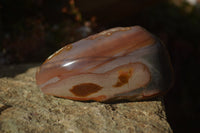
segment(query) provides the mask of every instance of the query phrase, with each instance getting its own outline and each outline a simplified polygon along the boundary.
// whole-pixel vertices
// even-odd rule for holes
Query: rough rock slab
[[[94,102],[81,102],[58,98],[56,97],[44,95],[35,84],[35,73],[38,65],[34,65],[28,64],[30,65],[4,66],[0,66],[0,132],[18,133],[48,133],[48,132],[65,133],[133,133],[137,132],[142,133],[161,133],[172,132],[172,130],[166,119],[165,111],[163,105],[162,98],[147,101],[135,102],[127,102],[121,103],[109,104]]]

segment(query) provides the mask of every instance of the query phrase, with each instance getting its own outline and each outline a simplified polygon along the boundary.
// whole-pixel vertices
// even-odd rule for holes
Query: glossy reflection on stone
[[[36,80],[38,85],[45,94],[52,95],[64,98],[84,101],[91,100],[103,102],[104,101],[127,99],[131,101],[149,98],[166,92],[170,87],[172,83],[172,70],[168,54],[164,45],[156,38],[146,30],[139,26],[135,26],[133,27],[120,27],[107,30],[91,36],[71,44],[67,45],[56,52],[45,61],[38,70],[36,74]]]

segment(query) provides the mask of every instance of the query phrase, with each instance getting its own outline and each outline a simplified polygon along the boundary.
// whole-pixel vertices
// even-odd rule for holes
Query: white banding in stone
[[[53,83],[54,83],[60,80],[58,77],[55,77],[49,80],[43,84],[39,85],[40,88],[42,88],[47,85]]]

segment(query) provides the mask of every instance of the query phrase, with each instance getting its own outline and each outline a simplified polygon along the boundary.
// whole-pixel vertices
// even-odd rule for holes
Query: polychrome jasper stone
[[[165,47],[157,38],[140,26],[135,26],[133,27],[119,27],[110,29],[91,36],[71,44],[69,44],[57,51],[44,62],[36,73],[36,78],[37,84],[45,94],[51,95],[64,98],[83,101],[91,100],[103,102],[106,101],[113,101],[125,99],[131,101],[143,99],[155,96],[166,92],[170,87],[172,83],[172,70],[168,54]]]

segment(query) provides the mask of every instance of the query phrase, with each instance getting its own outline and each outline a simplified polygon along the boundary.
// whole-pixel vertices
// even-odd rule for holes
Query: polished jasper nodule
[[[148,98],[162,94],[168,90],[172,83],[172,70],[168,54],[165,47],[157,38],[140,26],[135,26],[131,27],[119,27],[110,29],[91,36],[71,44],[69,44],[57,51],[46,60],[37,71],[36,76],[37,84],[45,94],[51,95],[64,98],[83,101],[91,100],[103,102],[106,101],[113,101],[125,99],[132,101]]]

